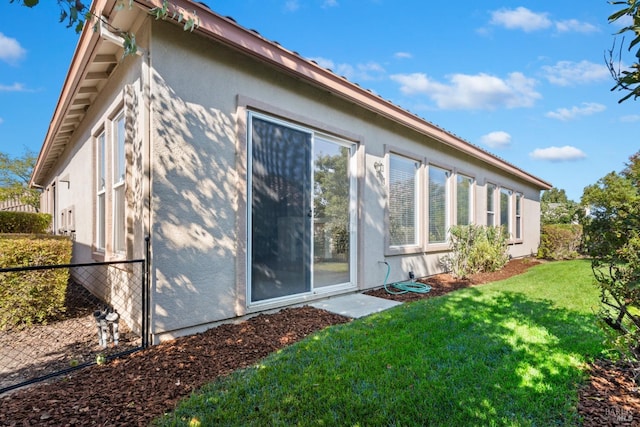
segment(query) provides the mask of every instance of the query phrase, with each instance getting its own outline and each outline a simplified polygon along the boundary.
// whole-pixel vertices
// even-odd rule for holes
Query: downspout
[[[151,267],[152,261],[152,182],[153,171],[151,127],[151,68],[150,64],[151,60],[150,48],[151,40],[151,34],[149,34],[147,48],[142,56],[141,69],[141,83],[143,119],[143,141],[144,157],[145,161],[143,165],[143,195],[144,199],[143,204],[143,218],[145,242],[145,270],[146,282],[144,285],[146,288],[146,297],[143,303],[143,315],[145,315],[146,330],[143,331],[147,345],[151,343],[153,319],[151,308],[153,283],[155,282]],[[149,33],[152,31],[152,26],[149,26]]]
[[[152,198],[152,170],[153,164],[151,155],[152,151],[151,142],[151,103],[150,99],[151,69],[150,63],[151,59],[149,45],[146,50],[138,46],[135,54],[141,57],[140,82],[141,86],[143,119],[142,123],[143,129],[141,133],[143,141],[142,145],[144,153],[143,157],[145,161],[143,165],[143,232],[145,244],[145,249],[141,257],[145,259],[145,271],[143,275],[145,279],[143,285],[142,299],[143,315],[141,328],[143,348],[150,344],[152,322],[153,318],[150,307],[152,294],[151,289],[153,280],[151,276],[152,241],[151,237],[152,227],[152,212],[151,208]],[[124,38],[110,31],[100,20],[99,28],[100,38],[124,48]],[[149,44],[152,37],[149,36]]]

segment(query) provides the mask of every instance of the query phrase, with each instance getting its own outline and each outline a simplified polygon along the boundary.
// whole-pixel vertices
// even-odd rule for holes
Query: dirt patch
[[[55,373],[65,369],[93,362],[99,354],[109,356],[141,347],[141,338],[132,332],[124,321],[119,321],[119,346],[100,347],[97,335],[97,325],[93,312],[103,304],[83,287],[71,281],[68,286],[65,304],[66,311],[43,325],[35,325],[25,328],[16,328],[0,331],[0,389],[10,387]]]
[[[83,425],[118,426],[146,426],[153,419],[175,407],[176,403],[196,389],[220,376],[254,364],[270,353],[295,342],[316,331],[331,325],[348,322],[348,318],[310,307],[286,308],[274,314],[262,314],[237,324],[225,324],[202,333],[164,343],[100,366],[92,366],[47,384],[42,384],[14,392],[0,399],[0,426],[38,425],[43,426],[78,426]],[[640,403],[631,367],[599,362],[591,366],[591,380],[580,392],[579,412],[584,418],[585,426],[639,425],[640,421]],[[433,290],[427,294],[388,295],[384,290],[368,293],[400,301],[434,297],[458,289],[506,278],[523,272],[539,262],[532,260],[512,260],[501,272],[474,276],[466,280],[457,280],[448,275],[440,275],[427,279]]]

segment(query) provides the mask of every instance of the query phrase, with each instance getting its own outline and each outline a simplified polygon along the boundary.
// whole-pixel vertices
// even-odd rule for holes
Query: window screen
[[[428,197],[429,209],[429,217],[428,221],[429,227],[429,243],[445,243],[447,239],[448,220],[447,215],[447,207],[449,202],[448,198],[447,183],[451,172],[431,165],[429,168],[429,193]]]
[[[418,244],[417,231],[417,181],[416,176],[419,165],[419,163],[412,159],[391,153],[389,163],[389,228],[390,246],[401,246],[414,245]]]

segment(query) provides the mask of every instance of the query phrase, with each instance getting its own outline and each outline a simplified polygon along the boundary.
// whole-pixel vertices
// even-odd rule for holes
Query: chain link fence
[[[7,280],[14,280],[21,275],[26,284],[30,275],[43,275],[54,270],[65,269],[69,278],[65,296],[64,307],[44,322],[28,325],[11,322],[0,330],[0,394],[10,390],[130,353],[148,346],[148,288],[145,260],[47,266],[36,266],[0,269],[0,286]]]

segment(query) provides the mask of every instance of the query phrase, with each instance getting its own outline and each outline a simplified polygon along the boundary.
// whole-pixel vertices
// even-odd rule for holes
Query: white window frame
[[[522,193],[516,192],[515,195],[515,202],[514,211],[515,217],[514,230],[514,237],[515,241],[520,242],[523,240],[523,225],[522,216],[523,210],[524,196]]]
[[[489,182],[486,185],[486,197],[485,201],[486,209],[486,226],[496,226],[496,197],[497,185]],[[488,199],[491,198],[491,200]]]
[[[422,233],[422,223],[421,219],[422,215],[421,202],[421,173],[423,162],[419,157],[405,151],[392,148],[388,148],[386,155],[387,159],[386,164],[387,174],[386,178],[387,182],[387,189],[386,224],[386,241],[387,255],[414,253],[422,252],[422,243],[421,239]],[[391,206],[393,194],[391,187],[390,189],[392,172],[391,164],[394,157],[406,160],[408,163],[413,162],[414,166],[414,198],[413,202],[414,218],[414,231],[413,242],[408,242],[405,244],[393,244],[391,233]]]
[[[475,223],[474,207],[475,203],[475,178],[469,175],[457,171],[455,179],[455,223],[458,225],[470,225]],[[461,224],[460,213],[460,207],[458,203],[459,199],[459,195],[461,180],[467,180],[469,183],[469,191],[467,203],[468,203],[468,216],[467,220],[465,224]]]
[[[106,225],[107,187],[106,183],[107,177],[107,148],[106,132],[103,128],[96,137],[96,183],[96,230],[95,247],[96,251],[104,253],[106,250]]]
[[[508,240],[511,241],[513,240],[513,190],[504,187],[500,187],[499,194],[499,205],[500,211],[499,216],[500,218],[499,222],[500,226],[504,226],[503,222],[503,218],[506,218],[507,222],[506,226],[506,230],[508,234]],[[503,211],[502,200],[503,195],[507,196],[506,197],[507,203],[507,209],[506,216]]]
[[[111,228],[113,251],[119,254],[124,254],[126,247],[125,243],[126,233],[126,190],[125,186],[126,164],[125,150],[126,146],[125,115],[124,109],[121,108],[111,121],[112,128],[110,142],[111,142],[112,164],[111,176],[112,180],[112,192],[111,203],[112,215]]]
[[[451,184],[453,175],[451,168],[435,163],[429,163],[427,173],[426,185],[427,189],[427,195],[426,200],[427,206],[425,214],[427,216],[425,229],[426,233],[427,249],[430,250],[439,250],[442,248],[448,248],[450,239],[450,233],[449,229],[451,224],[452,198]],[[433,169],[437,169],[443,171],[445,174],[445,179],[444,222],[444,241],[432,241],[430,237],[431,231],[431,217],[430,213],[431,209],[431,197],[430,193],[431,187],[431,178]]]

